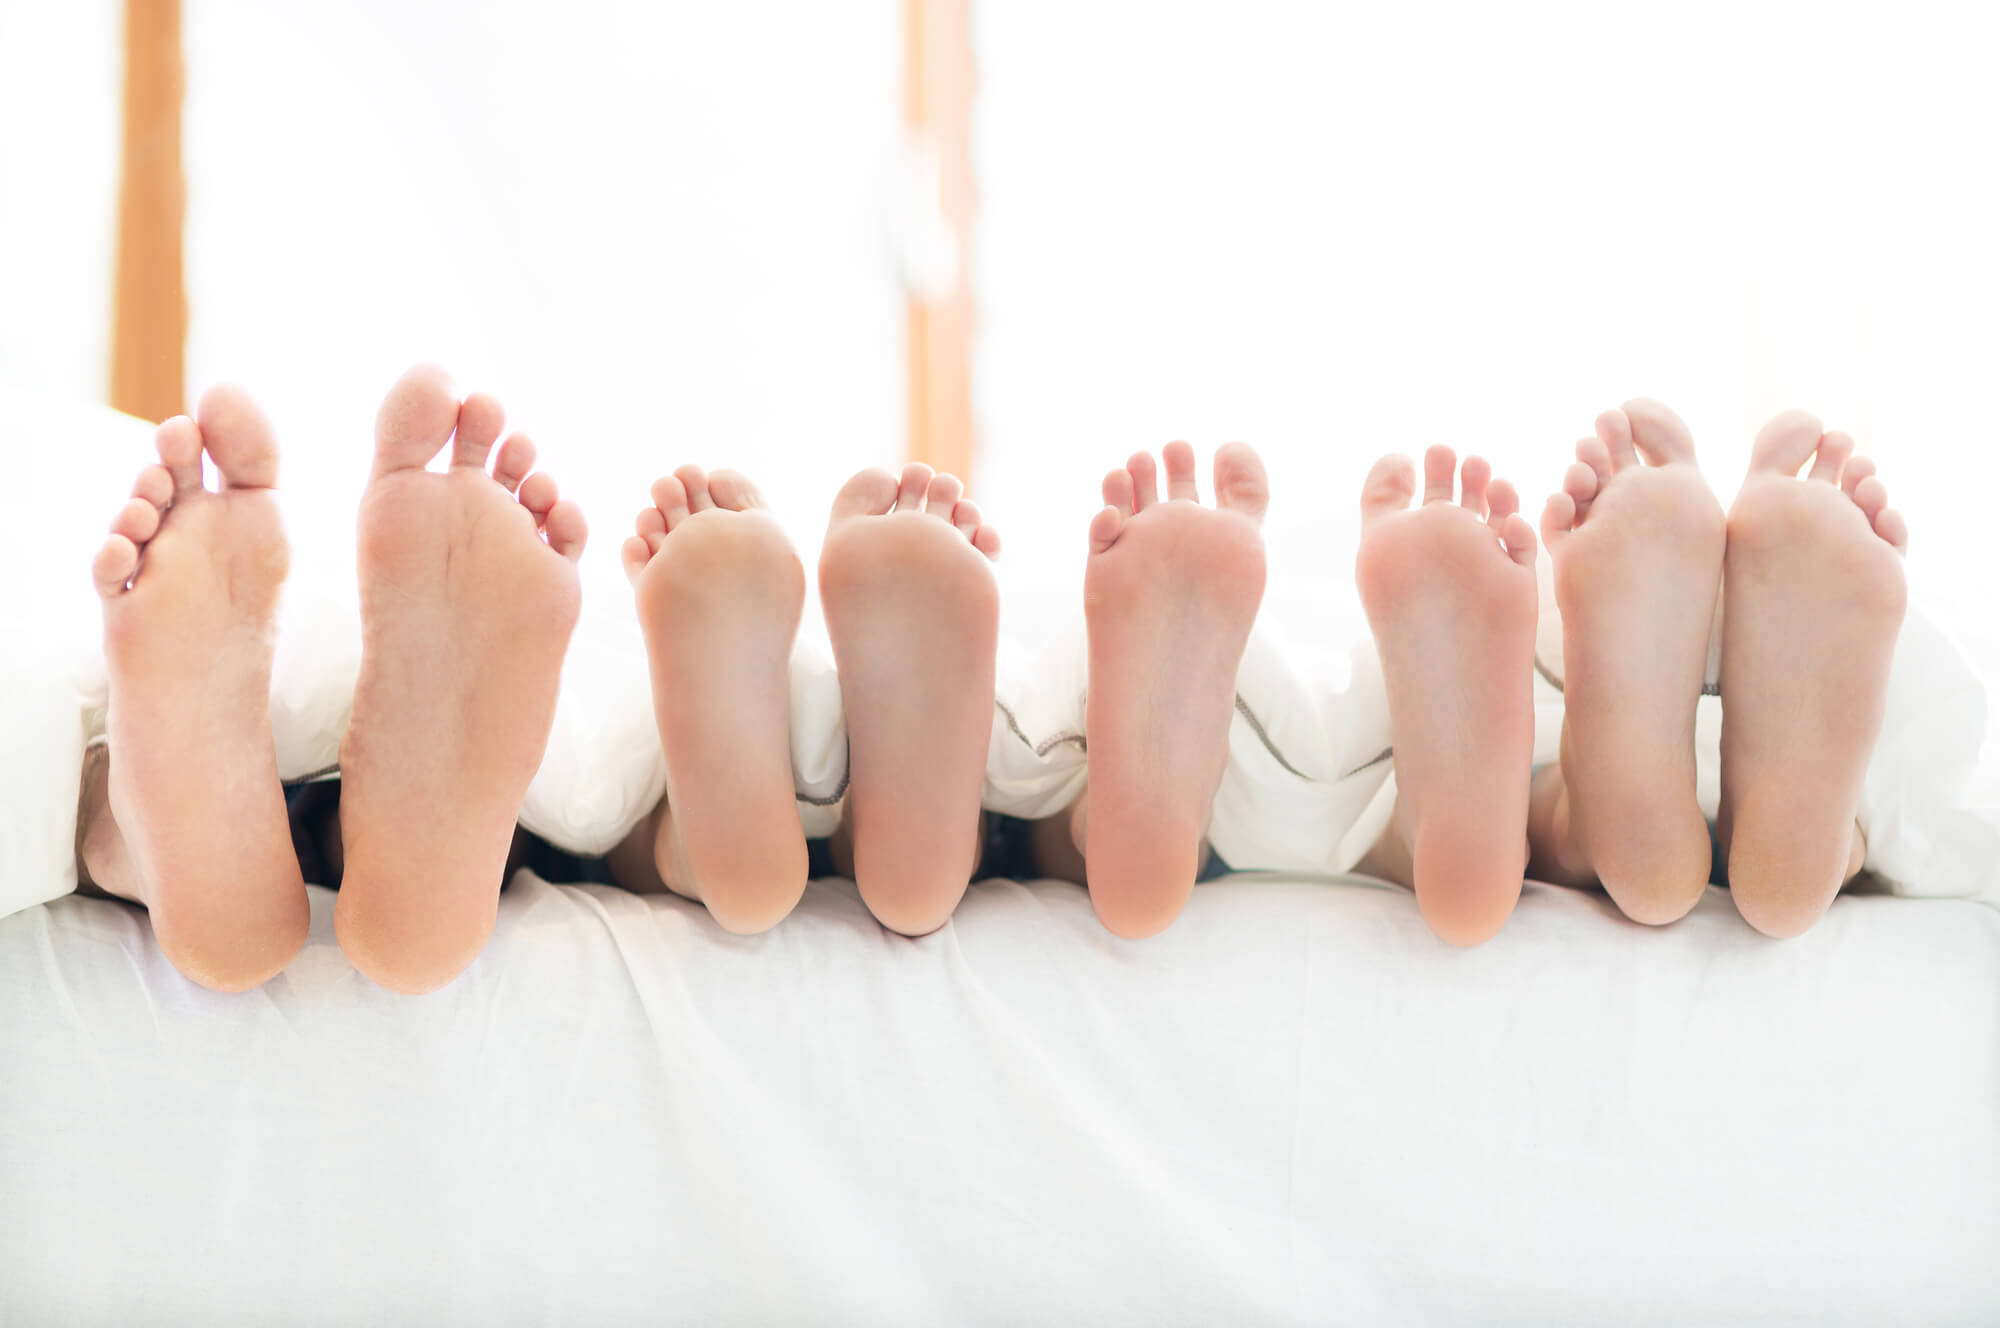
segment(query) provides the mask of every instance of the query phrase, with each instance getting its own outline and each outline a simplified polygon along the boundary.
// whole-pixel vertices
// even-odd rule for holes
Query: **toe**
[[[766,505],[760,492],[749,479],[735,471],[724,469],[709,474],[709,491],[716,505],[727,510],[738,511],[761,508]]]
[[[649,554],[657,551],[671,527],[671,522],[675,519],[658,507],[648,507],[640,511],[635,523],[636,537],[647,545]],[[679,518],[684,518],[686,514],[683,504],[678,511]],[[656,494],[660,486],[656,484],[655,488]]]
[[[1526,518],[1517,513],[1510,516],[1498,526],[1497,532],[1510,557],[1521,566],[1533,566],[1536,554],[1536,543],[1533,529]]]
[[[1577,518],[1576,502],[1568,492],[1562,491],[1551,495],[1545,506],[1541,521],[1542,539],[1553,551],[1573,529]]]
[[[134,542],[122,535],[113,534],[101,547],[92,562],[92,578],[98,593],[106,598],[113,598],[124,591],[137,570],[138,548]]]
[[[1640,462],[1633,433],[1632,421],[1622,408],[1603,412],[1595,422],[1596,435],[1606,449],[1613,470],[1621,469]]]
[[[1885,508],[1874,519],[1873,526],[1878,536],[1901,552],[1907,552],[1909,539],[1908,527],[1903,516],[1896,509]]]
[[[1591,470],[1596,478],[1592,494],[1609,482],[1614,473],[1615,467],[1609,447],[1600,439],[1594,436],[1579,441],[1576,448],[1577,460]]]
[[[186,416],[175,416],[162,423],[156,433],[156,448],[163,468],[169,474],[174,495],[197,491],[202,488],[201,435],[194,420]]]
[[[538,525],[545,519],[556,504],[559,496],[557,482],[548,472],[537,472],[524,479],[519,488],[518,495],[520,503],[536,516]]]
[[[676,469],[674,476],[684,489],[688,509],[692,513],[708,510],[715,506],[709,487],[708,477],[703,469],[697,465],[689,464]]]
[[[458,423],[459,401],[451,378],[440,367],[421,364],[404,373],[385,397],[377,414],[374,474],[379,475],[398,470],[422,468],[447,444]]]
[[[650,494],[661,522],[658,533],[663,534],[675,528],[692,513],[686,487],[679,475],[669,475],[656,480],[651,489]],[[642,512],[640,532],[643,536],[649,533],[645,517]]]
[[[976,504],[968,500],[961,500],[952,509],[951,518],[954,525],[969,541],[973,541],[982,523],[982,514]]]
[[[160,508],[164,508],[171,502],[175,486],[172,476],[164,465],[152,464],[142,469],[134,483],[132,495]]]
[[[516,492],[532,470],[537,450],[525,434],[516,433],[511,435],[500,445],[494,464],[493,477],[510,492]]]
[[[563,500],[555,503],[548,511],[544,527],[549,546],[564,557],[574,562],[580,558],[587,541],[587,522],[581,507],[573,501]]]
[[[901,474],[896,501],[896,510],[908,512],[921,510],[922,499],[935,475],[934,468],[920,462],[912,462],[905,466]]]
[[[1089,527],[1090,550],[1093,555],[1102,553],[1112,547],[1123,527],[1126,518],[1117,508],[1109,506],[1101,509],[1092,520]]]
[[[1102,496],[1106,505],[1117,509],[1123,517],[1130,517],[1136,510],[1136,499],[1130,471],[1124,467],[1107,473],[1101,488]]]
[[[485,393],[475,393],[468,396],[460,406],[451,460],[451,466],[484,468],[491,450],[503,431],[505,420],[504,411],[497,399]]]
[[[1816,449],[1823,435],[1821,423],[1817,418],[1802,410],[1787,410],[1768,422],[1753,441],[1750,468],[1751,473],[1771,473],[1794,476]]]
[[[1843,432],[1831,431],[1821,437],[1808,477],[1809,480],[1838,485],[1844,468],[1852,456],[1855,444],[1851,437]]]
[[[1156,464],[1150,453],[1140,452],[1132,455],[1128,460],[1127,467],[1132,479],[1134,494],[1135,512],[1146,510],[1158,501],[1157,474]]]
[[[1869,476],[1857,485],[1852,496],[1855,503],[1872,525],[1888,504],[1888,495],[1885,483],[1877,476]]]
[[[1876,464],[1871,458],[1864,456],[1854,456],[1841,471],[1841,487],[1852,497],[1858,485],[1864,480],[1876,474]]]
[[[964,489],[962,481],[954,475],[940,472],[934,477],[927,488],[924,502],[926,512],[946,521],[954,520],[955,509],[963,495]]]
[[[1496,525],[1507,517],[1520,511],[1520,499],[1517,491],[1511,483],[1505,479],[1493,480],[1487,492],[1488,516]]]
[[[1482,456],[1468,456],[1460,469],[1461,505],[1477,515],[1484,515],[1487,508],[1487,491],[1492,479],[1491,465]]]
[[[981,525],[972,538],[972,545],[991,561],[998,558],[1001,546],[1000,537],[996,529],[990,526]]]
[[[157,532],[161,518],[160,508],[140,498],[133,498],[128,501],[115,517],[110,527],[111,534],[122,536],[136,545],[142,545]]]
[[[1660,402],[1646,398],[1638,398],[1625,403],[1622,409],[1628,423],[1629,434],[1639,452],[1653,465],[1695,462],[1696,456],[1691,430],[1677,414]]]
[[[635,580],[649,562],[652,552],[645,539],[635,535],[626,539],[620,547],[620,561],[629,581]]]
[[[224,483],[231,488],[273,489],[278,481],[278,451],[275,434],[268,419],[247,392],[230,384],[212,386],[200,399],[196,415],[204,447],[213,458]]]
[[[1213,463],[1213,481],[1217,508],[1238,512],[1261,521],[1268,507],[1269,491],[1265,468],[1258,453],[1248,445],[1240,442],[1228,442],[1216,451]]]
[[[1425,486],[1423,500],[1425,504],[1442,501],[1451,502],[1454,490],[1454,477],[1457,467],[1456,454],[1451,447],[1436,444],[1427,450],[1424,459]]]
[[[833,516],[837,518],[861,515],[880,515],[888,513],[895,504],[899,490],[898,478],[881,468],[868,468],[854,475],[837,494],[833,506]]]
[[[1364,522],[1407,509],[1415,493],[1415,463],[1407,456],[1392,454],[1378,460],[1371,469],[1362,488],[1361,509]]]
[[[1194,449],[1187,442],[1178,440],[1167,444],[1162,453],[1166,483],[1166,492],[1169,500],[1199,501],[1199,497]]]

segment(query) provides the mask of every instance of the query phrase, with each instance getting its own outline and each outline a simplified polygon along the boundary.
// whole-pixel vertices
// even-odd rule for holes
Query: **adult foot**
[[[1571,883],[1599,882],[1629,918],[1655,926],[1675,921],[1698,903],[1711,873],[1711,847],[1706,820],[1696,801],[1694,731],[1696,705],[1702,691],[1722,574],[1724,523],[1722,510],[1699,471],[1690,432],[1675,414],[1655,401],[1636,400],[1597,418],[1596,436],[1579,442],[1562,491],[1550,497],[1542,521],[1564,633],[1564,723],[1560,767],[1537,786],[1537,869]]]
[[[656,716],[668,773],[666,802],[652,845],[654,865],[668,887],[704,903],[726,931],[758,933],[781,921],[799,901],[808,877],[807,851],[796,807],[791,755],[789,659],[804,600],[804,574],[797,555],[753,486],[739,474],[687,466],[657,481],[622,554],[647,646]]]
[[[1860,865],[1861,851],[1855,820],[1865,768],[1881,724],[1890,665],[1907,600],[1901,556],[1908,534],[1870,460],[1852,456],[1853,441],[1842,433],[1824,433],[1818,420],[1795,410],[1778,416],[1757,436],[1747,479],[1728,515],[1724,565],[1722,803],[1718,824],[1733,899],[1750,925],[1773,937],[1794,936],[1813,924]],[[1793,478],[1809,458],[1814,464],[1804,480]]]
[[[1266,566],[1259,524],[1269,501],[1264,467],[1252,448],[1234,442],[1218,450],[1214,463],[1215,510],[1199,505],[1193,448],[1178,441],[1164,449],[1166,499],[1160,499],[1153,458],[1141,452],[1103,481],[1104,507],[1091,524],[1085,591],[1090,683],[1086,711],[1090,785],[1076,825],[1093,906],[1106,928],[1123,937],[1148,937],[1166,928],[1184,908],[1198,873],[1211,803],[1226,766],[1238,667],[1264,590]]]
[[[959,479],[913,463],[898,478],[883,470],[863,470],[837,495],[819,566],[820,591],[839,676],[851,758],[847,819],[853,842],[854,873],[863,900],[882,924],[905,935],[923,935],[945,924],[977,865],[980,807],[993,713],[999,594],[988,562],[999,552],[998,535],[962,495]]]
[[[1459,474],[1462,502],[1452,502],[1457,459],[1451,448],[1438,446],[1426,453],[1424,501],[1414,508],[1415,468],[1407,457],[1391,456],[1376,463],[1364,486],[1356,580],[1381,659],[1392,724],[1397,799],[1393,829],[1412,858],[1412,880],[1424,918],[1438,936],[1455,945],[1475,945],[1496,934],[1518,900],[1526,854],[1529,781],[1533,750],[1532,666],[1537,609],[1534,536],[1510,484],[1492,480],[1488,463],[1470,456]]]
[[[84,859],[99,887],[145,902],[161,949],[183,974],[209,988],[231,991],[257,986],[283,968],[302,947],[309,924],[308,902],[290,836],[269,718],[274,613],[290,557],[274,493],[279,455],[269,423],[244,393],[219,386],[204,394],[194,419],[174,417],[157,431],[158,464],[144,469],[93,563],[92,576],[104,604],[104,643],[110,683],[107,721],[109,825],[84,826]],[[221,478],[219,491],[203,488],[202,452],[207,451]]]
[[[460,400],[443,371],[420,366],[400,378],[378,413],[375,465],[360,507],[358,538],[362,655],[350,724],[341,749],[345,873],[334,916],[340,945],[359,970],[381,985],[403,992],[432,991],[471,964],[490,934],[519,807],[543,754],[554,713],[562,661],[581,601],[575,561],[585,545],[585,521],[576,504],[558,501],[554,480],[532,470],[534,447],[517,433],[495,448],[504,420],[498,403],[482,394]],[[448,472],[424,468],[457,435]]]

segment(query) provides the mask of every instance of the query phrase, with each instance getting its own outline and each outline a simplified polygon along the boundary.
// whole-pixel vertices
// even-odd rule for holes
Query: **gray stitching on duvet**
[[[1016,717],[1008,706],[996,698],[995,705],[1005,719],[1011,732],[1038,757],[1046,756],[1055,747],[1066,744],[1074,744],[1079,751],[1087,752],[1087,740],[1083,734],[1063,733],[1050,738],[1039,744],[1034,743],[1024,732]]]

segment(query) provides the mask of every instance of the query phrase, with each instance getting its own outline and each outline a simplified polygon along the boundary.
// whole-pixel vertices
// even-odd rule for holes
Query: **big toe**
[[[1265,468],[1254,448],[1239,442],[1230,442],[1218,449],[1214,459],[1214,484],[1217,506],[1222,509],[1240,512],[1260,521],[1268,507],[1269,493]]]
[[[213,459],[225,483],[231,488],[272,488],[277,484],[278,450],[274,431],[265,413],[244,390],[231,384],[212,386],[200,399],[196,414],[205,449]]]
[[[1377,461],[1367,476],[1362,489],[1361,505],[1364,522],[1408,508],[1416,490],[1416,471],[1414,462],[1407,456],[1391,454]]]
[[[1802,410],[1793,409],[1781,413],[1763,427],[1753,442],[1750,468],[1752,472],[1767,472],[1795,475],[1816,450],[1823,433],[1823,426],[1818,418]]]
[[[1675,412],[1660,402],[1647,398],[1637,398],[1623,404],[1622,409],[1629,422],[1632,439],[1640,453],[1654,465],[1695,461],[1695,449],[1691,430]]]
[[[449,441],[457,424],[460,403],[451,376],[435,365],[419,365],[406,372],[389,391],[377,414],[375,468],[377,475],[391,471],[424,467]]]

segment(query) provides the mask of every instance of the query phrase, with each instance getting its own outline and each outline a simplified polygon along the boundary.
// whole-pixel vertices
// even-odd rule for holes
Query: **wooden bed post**
[[[973,309],[969,279],[970,232],[974,205],[970,129],[972,90],[970,0],[905,0],[904,120],[911,142],[936,151],[941,216],[956,245],[956,272],[948,292],[930,297],[913,290],[906,297],[909,457],[972,480],[974,441],[970,386]]]
[[[183,85],[180,0],[126,0],[123,126],[109,399],[115,408],[154,422],[184,411],[184,353],[188,316],[183,269],[184,186],[181,132]]]

